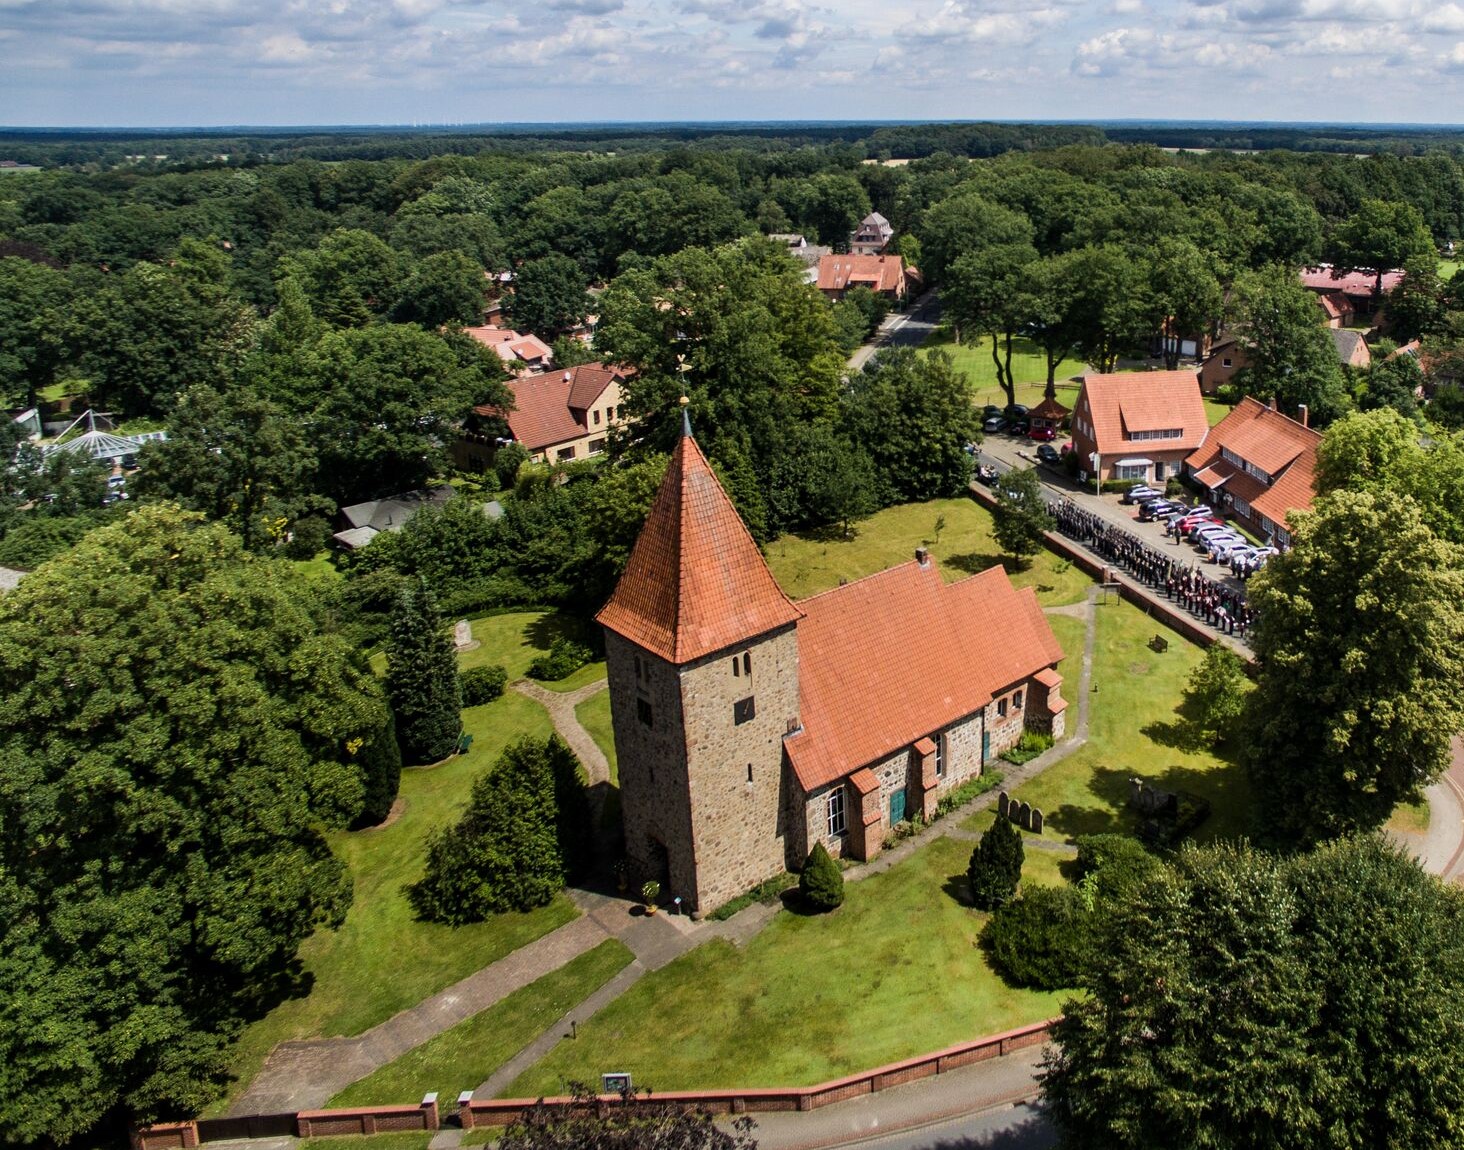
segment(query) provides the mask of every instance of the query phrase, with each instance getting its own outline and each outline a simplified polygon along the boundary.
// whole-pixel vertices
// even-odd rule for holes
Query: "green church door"
[[[890,823],[892,827],[905,819],[906,815],[906,791],[902,789],[891,794],[890,802]]]
[[[987,762],[990,756],[990,735],[988,731],[983,731],[982,738],[982,749],[981,756],[983,765]]]

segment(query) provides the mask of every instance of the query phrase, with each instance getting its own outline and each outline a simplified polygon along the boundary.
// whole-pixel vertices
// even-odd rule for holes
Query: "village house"
[[[1179,476],[1185,459],[1203,443],[1208,427],[1197,371],[1189,370],[1085,375],[1071,421],[1072,446],[1087,481],[1097,469],[1103,480],[1133,480],[1160,483]]]
[[[822,257],[832,253],[832,247],[825,245],[810,244],[804,235],[799,233],[771,233],[767,238],[771,241],[784,245],[789,254],[810,268],[816,267]]]
[[[498,448],[511,441],[521,444],[533,459],[544,462],[568,462],[596,457],[606,450],[608,433],[628,420],[621,387],[628,377],[627,370],[595,362],[566,370],[523,375],[507,382],[516,406],[508,413],[488,404],[474,407],[454,448],[455,461],[465,470],[490,467]]]
[[[425,507],[440,507],[456,495],[454,488],[446,484],[433,488],[416,490],[344,507],[339,510],[340,519],[346,526],[334,533],[333,538],[345,550],[357,550],[365,546],[382,532],[400,532],[410,520]]]
[[[511,370],[540,370],[552,366],[553,360],[552,348],[532,334],[521,334],[514,330],[491,325],[464,328],[464,332],[478,342],[492,349]]]
[[[1236,372],[1249,364],[1247,351],[1235,336],[1226,334],[1217,340],[1199,368],[1198,377],[1201,393],[1206,396],[1213,396],[1232,379]]]
[[[1185,471],[1205,494],[1211,506],[1225,509],[1251,531],[1278,544],[1290,544],[1286,518],[1291,511],[1309,509],[1315,494],[1316,450],[1322,436],[1308,426],[1304,407],[1298,421],[1251,397],[1245,397],[1221,422],[1211,429],[1203,445],[1185,460]]]
[[[597,618],[605,630],[608,675],[627,855],[640,879],[653,879],[691,911],[708,912],[775,874],[800,867],[815,842],[837,857],[872,859],[893,827],[914,816],[930,817],[941,794],[980,773],[1027,730],[1062,736],[1066,706],[1056,665],[1064,656],[1031,589],[1015,590],[1000,566],[947,585],[924,548],[910,562],[795,603],[784,594],[685,424],[666,474],[616,590]]]
[[[1374,323],[1384,297],[1401,283],[1404,273],[1400,270],[1384,271],[1381,276],[1381,296],[1379,292],[1379,276],[1375,272],[1367,270],[1344,271],[1327,264],[1303,268],[1299,276],[1304,287],[1322,296],[1342,295],[1352,309],[1353,319],[1368,324]]]
[[[1363,333],[1351,329],[1333,328],[1328,331],[1340,362],[1343,366],[1366,370],[1371,364],[1371,352]]]
[[[820,258],[818,265],[817,287],[832,303],[841,300],[848,289],[858,286],[865,286],[896,304],[903,302],[908,292],[908,284],[903,258],[898,255],[871,255],[831,254]]]
[[[893,227],[884,216],[877,211],[871,213],[864,218],[850,236],[849,245],[850,252],[857,255],[877,255],[885,252],[893,235]]]
[[[1346,327],[1352,320],[1354,313],[1352,302],[1346,294],[1338,291],[1319,294],[1317,300],[1325,318],[1326,326],[1334,329]]]

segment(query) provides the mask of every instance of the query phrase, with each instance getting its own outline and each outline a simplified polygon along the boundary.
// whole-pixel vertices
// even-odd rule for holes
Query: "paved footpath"
[[[608,687],[608,679],[601,679],[570,692],[558,692],[550,690],[530,680],[524,679],[512,683],[512,689],[540,704],[549,714],[557,732],[579,759],[591,787],[598,783],[608,783],[610,779],[608,760],[598,745],[580,723],[575,712],[577,705]]]

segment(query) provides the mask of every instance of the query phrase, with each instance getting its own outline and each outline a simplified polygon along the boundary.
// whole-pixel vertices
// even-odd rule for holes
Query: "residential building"
[[[1251,397],[1245,397],[1209,434],[1202,446],[1185,460],[1185,471],[1206,494],[1212,507],[1222,507],[1252,531],[1279,544],[1291,543],[1286,523],[1289,512],[1309,509],[1315,494],[1316,450],[1322,436],[1308,426],[1304,408],[1298,421]]]
[[[1072,444],[1086,479],[1092,479],[1095,467],[1104,480],[1134,480],[1161,483],[1180,474],[1185,458],[1202,444],[1209,428],[1196,370],[1183,370],[1085,375],[1071,420]]]
[[[849,248],[851,253],[861,255],[876,255],[884,253],[893,235],[893,228],[887,219],[878,212],[870,212],[859,224],[850,237]]]
[[[539,370],[552,366],[553,354],[550,346],[535,336],[490,324],[482,326],[464,328],[465,333],[492,350],[513,370]]]
[[[475,407],[454,450],[458,465],[467,469],[489,467],[498,448],[511,440],[520,443],[534,459],[546,462],[568,462],[596,457],[606,450],[608,433],[628,420],[621,389],[629,374],[627,370],[594,362],[566,370],[523,375],[507,382],[514,399],[514,411],[504,412],[490,404]]]
[[[1401,283],[1404,273],[1400,270],[1389,270],[1382,273],[1379,294],[1379,275],[1371,270],[1340,270],[1327,263],[1302,269],[1301,281],[1306,288],[1325,297],[1339,293],[1345,297],[1352,309],[1354,319],[1367,323],[1373,322],[1384,297]]]
[[[640,880],[652,878],[693,912],[708,912],[784,869],[797,869],[817,841],[834,855],[866,860],[878,854],[890,829],[915,815],[930,817],[940,796],[978,774],[1027,730],[1063,734],[1066,706],[1056,665],[1064,656],[1031,589],[1015,590],[1000,566],[948,585],[923,548],[907,563],[795,603],[784,594],[686,425],[616,591],[597,618],[603,626],[627,855]]]
[[[1198,377],[1201,393],[1206,396],[1213,396],[1242,368],[1248,365],[1248,352],[1234,335],[1224,335],[1215,342],[1200,367]]]
[[[1354,309],[1351,299],[1342,291],[1323,292],[1317,296],[1317,301],[1325,317],[1326,327],[1337,329],[1347,326],[1353,319]]]
[[[832,253],[832,247],[826,245],[810,244],[804,235],[797,233],[772,233],[767,238],[771,241],[785,245],[789,253],[807,266],[815,268],[823,257]]]
[[[379,533],[400,531],[419,511],[428,506],[441,506],[454,496],[454,489],[446,484],[435,488],[417,490],[341,508],[339,514],[346,527],[332,535],[335,541],[347,550],[355,550],[368,545]]]
[[[817,287],[830,301],[839,301],[850,287],[864,286],[896,303],[902,302],[907,295],[908,287],[903,258],[898,255],[873,255],[831,254],[821,258],[818,264]]]
[[[1339,361],[1343,366],[1365,369],[1371,364],[1371,352],[1363,334],[1355,330],[1340,328],[1330,328],[1328,332],[1335,348]]]

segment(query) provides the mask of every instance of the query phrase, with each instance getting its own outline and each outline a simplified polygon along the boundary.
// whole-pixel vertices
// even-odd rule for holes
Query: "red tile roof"
[[[1000,567],[945,585],[937,568],[913,561],[799,602],[806,615],[798,625],[801,731],[785,740],[785,747],[803,790],[813,791],[983,708],[998,692],[1056,664],[1064,656],[1030,588],[1017,591]]]
[[[663,481],[615,591],[597,617],[603,625],[673,664],[683,664],[793,623],[804,615],[781,591],[751,536],[690,434],[680,437]]]
[[[1342,318],[1353,314],[1354,310],[1352,303],[1343,292],[1329,292],[1319,296],[1318,301],[1329,320]]]
[[[898,255],[877,255],[831,254],[821,258],[818,265],[818,289],[825,291],[840,291],[863,284],[876,292],[899,292],[904,277],[903,258]]]
[[[544,360],[552,358],[552,349],[540,339],[530,334],[521,334],[513,330],[493,325],[464,328],[467,334],[484,345],[491,348],[506,362]]]
[[[1196,370],[1085,375],[1080,400],[1086,398],[1098,451],[1105,456],[1159,451],[1194,450],[1204,441],[1208,426]],[[1134,441],[1126,437],[1130,432],[1181,429],[1180,438]]]
[[[1054,398],[1044,398],[1041,402],[1031,409],[1028,414],[1028,419],[1042,419],[1059,422],[1068,417],[1072,412]]]
[[[1316,450],[1321,438],[1319,433],[1247,396],[1212,430],[1204,445],[1185,461],[1191,469],[1224,479],[1224,490],[1248,502],[1255,511],[1278,524],[1285,524],[1289,511],[1309,509],[1315,494]],[[1270,486],[1237,467],[1222,457],[1222,448],[1228,448],[1238,457],[1273,476]],[[1201,481],[1215,487],[1214,478]]]
[[[1349,295],[1367,296],[1372,294],[1377,284],[1377,277],[1375,272],[1365,270],[1345,272],[1324,264],[1301,269],[1301,281],[1309,290],[1331,292],[1341,291]],[[1383,272],[1382,281],[1382,292],[1390,292],[1401,283],[1404,274],[1400,269]]]
[[[532,453],[585,436],[590,431],[584,413],[613,381],[625,379],[626,371],[591,362],[563,372],[556,371],[527,374],[508,381],[507,385],[514,397],[515,411],[505,413],[490,405],[481,405],[473,408],[478,415],[503,417],[507,421],[513,437]]]

